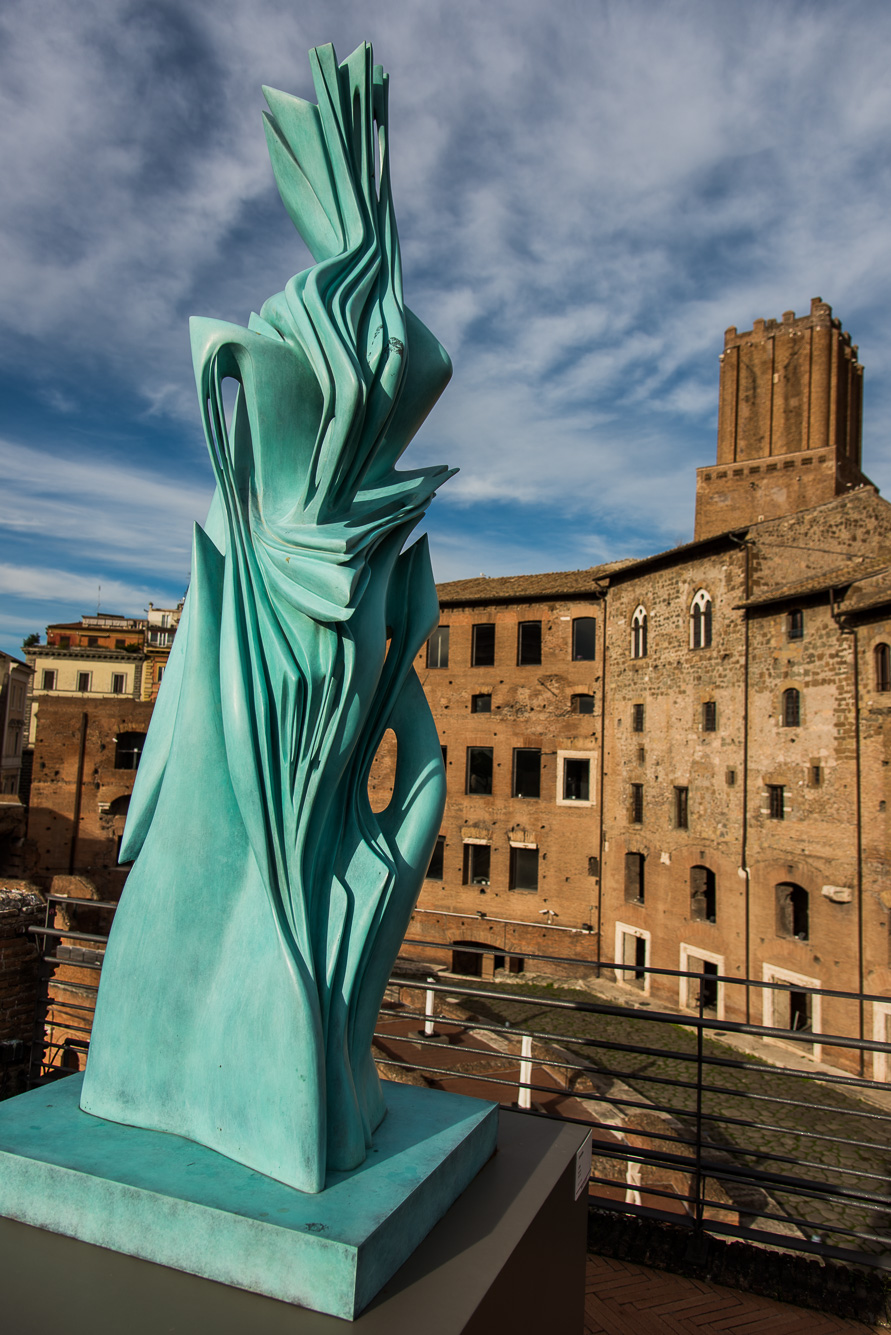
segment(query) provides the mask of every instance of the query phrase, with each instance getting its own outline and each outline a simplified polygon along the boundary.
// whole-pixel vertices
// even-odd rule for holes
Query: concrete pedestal
[[[19,1335],[48,1335],[61,1329],[71,1335],[156,1335],[162,1331],[175,1335],[345,1335],[417,1335],[493,1335],[497,1332],[581,1331],[583,1320],[587,1203],[584,1129],[529,1116],[500,1112],[497,1151],[445,1215],[356,1320],[347,1321],[174,1270],[7,1219],[0,1220],[0,1253],[3,1257],[3,1326]]]

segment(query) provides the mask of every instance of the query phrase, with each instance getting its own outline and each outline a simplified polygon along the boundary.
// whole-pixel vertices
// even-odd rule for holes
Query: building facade
[[[457,582],[440,587],[441,625],[416,661],[440,732],[448,780],[446,817],[408,938],[442,945],[437,957],[457,972],[545,967],[537,955],[591,963],[599,960],[612,978],[656,1001],[775,1027],[880,1037],[891,1034],[890,1003],[814,997],[812,987],[891,997],[891,887],[887,818],[891,696],[891,509],[860,471],[860,370],[853,345],[819,298],[807,318],[760,322],[747,335],[729,331],[722,365],[718,468],[698,470],[695,542],[651,557],[580,572]],[[372,772],[372,803],[386,801],[387,764]]]

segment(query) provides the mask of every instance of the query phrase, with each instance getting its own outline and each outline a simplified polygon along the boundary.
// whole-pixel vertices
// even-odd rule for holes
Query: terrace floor
[[[588,1255],[584,1335],[705,1335],[708,1331],[727,1335],[829,1335],[836,1332],[861,1333],[886,1329],[836,1317],[703,1281],[674,1275],[611,1258]]]

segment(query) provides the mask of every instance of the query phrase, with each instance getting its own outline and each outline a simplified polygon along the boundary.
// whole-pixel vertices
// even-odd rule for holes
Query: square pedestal
[[[497,1131],[497,1106],[462,1096],[388,1082],[384,1090],[388,1109],[365,1163],[352,1172],[330,1173],[323,1194],[303,1194],[184,1138],[120,1125],[84,1113],[78,1108],[82,1076],[73,1076],[0,1103],[0,1215],[32,1226],[314,1310],[350,1319],[362,1310],[442,1216],[493,1153]]]

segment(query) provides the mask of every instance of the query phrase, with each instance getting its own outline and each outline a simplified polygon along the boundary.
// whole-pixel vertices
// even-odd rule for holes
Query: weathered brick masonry
[[[34,937],[28,934],[28,927],[42,923],[45,906],[41,897],[33,888],[0,884],[0,1043],[4,1044],[0,1066],[0,1097],[8,1097],[24,1090],[29,1044],[34,1031],[37,1004],[39,957]],[[22,1057],[7,1061],[7,1042],[16,1040],[24,1045]]]

